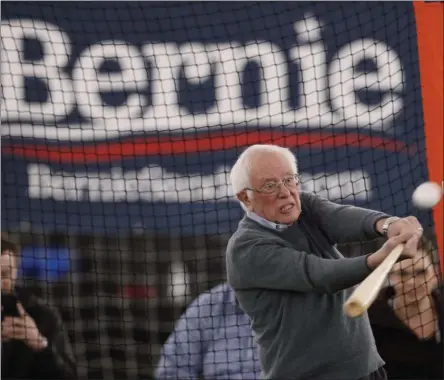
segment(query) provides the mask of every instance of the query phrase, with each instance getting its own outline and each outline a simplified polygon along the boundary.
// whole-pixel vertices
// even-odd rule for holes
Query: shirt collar
[[[277,231],[282,231],[290,227],[290,225],[277,223],[272,222],[265,219],[261,217],[255,213],[250,211],[247,211],[247,217],[268,228]]]

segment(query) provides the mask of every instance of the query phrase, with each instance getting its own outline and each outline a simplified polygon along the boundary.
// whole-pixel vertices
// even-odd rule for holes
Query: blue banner
[[[374,208],[402,216],[412,212],[410,198],[415,186],[427,179],[415,21],[412,3],[286,2],[206,2],[202,3],[114,2],[6,3],[2,5],[2,228],[14,229],[25,223],[34,227],[75,232],[109,233],[150,230],[170,234],[217,234],[233,232],[242,214],[229,186],[229,171],[239,153],[249,144],[274,143],[290,147],[298,157],[303,189],[340,202]]]

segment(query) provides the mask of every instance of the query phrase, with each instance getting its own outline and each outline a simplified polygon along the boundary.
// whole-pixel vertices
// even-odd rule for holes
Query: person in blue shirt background
[[[244,314],[237,304],[234,292],[228,284],[224,283],[200,295],[187,309],[176,324],[175,328],[163,346],[160,359],[156,369],[155,376],[157,380],[180,379],[204,379],[225,380],[230,379],[255,380],[260,378],[260,366],[249,317]]]

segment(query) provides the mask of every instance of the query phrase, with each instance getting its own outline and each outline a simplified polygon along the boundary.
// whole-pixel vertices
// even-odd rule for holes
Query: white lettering
[[[304,20],[294,23],[296,43],[286,52],[280,47],[268,41],[250,41],[242,44],[231,42],[206,44],[191,42],[179,45],[175,43],[149,43],[139,48],[122,41],[101,41],[86,48],[73,63],[72,80],[66,72],[71,50],[71,43],[66,34],[52,24],[36,20],[2,20],[2,87],[4,100],[2,107],[3,135],[43,138],[55,138],[60,141],[92,140],[104,138],[114,138],[137,131],[202,130],[233,125],[299,128],[316,127],[350,127],[377,128],[388,132],[397,114],[403,109],[404,77],[402,63],[396,51],[383,42],[370,39],[359,39],[341,46],[331,62],[327,62],[327,49],[321,35],[323,24],[313,14],[306,14]],[[214,86],[215,101],[207,109],[196,112],[180,106],[178,81],[182,68],[188,85],[199,86],[210,81]],[[243,98],[243,76],[247,65],[254,61],[260,68],[257,106],[247,106]],[[24,83],[25,77],[34,77],[46,83],[49,96],[45,102],[27,101]],[[299,65],[300,74],[299,89],[301,100],[297,109],[290,105],[290,79],[288,59]],[[34,38],[43,45],[43,57],[36,61],[27,61],[24,56],[24,42],[25,38]],[[109,60],[116,60],[121,68],[115,72],[101,72],[102,65]],[[376,68],[373,72],[361,73],[357,65],[364,60],[371,60]],[[106,93],[125,93],[124,100],[110,104],[102,95]],[[83,121],[71,121],[68,125],[62,121],[74,111],[75,103]],[[371,101],[363,100],[359,93],[363,91],[375,91],[382,96]],[[12,123],[22,121],[19,128]]]
[[[162,43],[145,45],[142,49],[144,56],[148,58],[153,67],[151,71],[152,75],[151,81],[152,107],[149,107],[144,115],[144,119],[147,120],[144,130],[149,131],[155,131],[159,129],[169,129],[170,125],[180,130],[182,115],[186,114],[186,110],[181,110],[177,105],[178,100],[176,78],[182,63],[182,59],[179,53],[178,48],[175,44],[163,44]]]
[[[28,196],[33,199],[53,199],[57,201],[83,201],[113,203],[118,202],[149,202],[186,203],[203,201],[210,202],[225,202],[234,199],[229,178],[230,167],[222,166],[215,169],[214,173],[206,175],[195,173],[182,174],[170,172],[159,166],[153,165],[138,170],[125,172],[119,167],[114,168],[108,172],[95,172],[97,173],[54,171],[46,164],[28,164]],[[372,193],[372,185],[370,175],[363,170],[335,173],[320,173],[314,176],[308,173],[302,173],[302,178],[309,178],[302,183],[303,190],[315,193],[332,200],[368,201]]]
[[[122,128],[126,131],[133,118],[141,116],[143,107],[147,104],[146,97],[139,93],[148,88],[148,79],[144,64],[144,59],[136,47],[120,41],[105,41],[98,45],[93,45],[82,52],[73,69],[72,75],[77,104],[82,115],[88,118],[104,122],[108,120],[114,120],[101,126],[108,131],[118,130]],[[118,106],[110,106],[103,103],[101,92],[126,92],[126,102]],[[104,62],[111,59],[119,63],[120,68],[119,72],[101,73],[100,69]],[[96,122],[93,127],[97,127]]]
[[[278,125],[282,125],[283,106],[288,101],[288,73],[285,56],[280,48],[266,41],[262,41],[258,43],[250,43],[243,46],[228,44],[219,45],[212,49],[219,63],[220,74],[216,76],[217,104],[208,114],[219,113],[223,119],[221,124],[257,123],[260,121],[272,125],[276,123],[276,116],[279,120]],[[248,109],[243,105],[241,76],[247,64],[252,61],[259,65],[262,75],[259,92],[261,106],[254,109]]]
[[[31,120],[37,123],[53,123],[59,119],[65,117],[74,109],[75,101],[71,81],[68,75],[63,69],[67,64],[71,50],[71,46],[68,36],[55,25],[37,20],[21,19],[2,21],[1,28],[1,64],[3,100],[1,110],[3,120]],[[26,101],[25,77],[35,78],[44,82],[47,88],[47,102],[34,102]],[[42,45],[43,55],[41,59],[30,61],[26,60],[24,54],[24,42],[27,38],[36,40]],[[20,134],[20,128],[17,128],[16,133]]]
[[[333,119],[329,123],[337,122],[333,118],[335,115],[329,110],[328,103],[328,87],[327,64],[327,53],[321,37],[322,25],[319,20],[309,14],[305,14],[304,20],[294,23],[294,30],[298,37],[298,41],[300,44],[290,49],[290,58],[298,62],[301,73],[300,89],[299,91],[302,95],[302,103],[301,107],[305,112],[304,117],[308,120],[319,120],[321,124],[329,121],[324,119],[329,116]]]
[[[354,122],[359,126],[377,128],[382,126],[381,120],[387,120],[390,124],[403,107],[403,101],[400,94],[403,90],[404,76],[401,62],[396,52],[383,42],[370,39],[362,39],[343,46],[338,52],[330,65],[330,83],[331,99],[334,109],[340,112],[345,121]],[[376,104],[368,104],[360,101],[356,93],[360,90],[383,92],[382,100]],[[378,71],[365,74],[356,70],[356,64],[366,60],[372,60],[376,65]]]
[[[320,173],[310,177],[309,181],[304,181],[302,185],[302,189],[308,192],[312,192],[333,201],[367,201],[371,198],[372,188],[371,178],[369,174],[361,170],[354,170],[356,171],[333,173]]]
[[[43,199],[47,198],[51,195],[45,192],[45,189],[50,189],[51,178],[50,175],[50,171],[49,167],[45,165],[40,165],[32,164],[28,166],[28,194],[29,198],[39,198]],[[44,186],[46,182],[48,185]]]
[[[188,82],[195,84],[200,84],[206,80],[211,79],[211,64],[208,55],[206,51],[205,45],[198,43],[188,43],[181,46],[180,51],[181,60],[184,65],[184,71]]]

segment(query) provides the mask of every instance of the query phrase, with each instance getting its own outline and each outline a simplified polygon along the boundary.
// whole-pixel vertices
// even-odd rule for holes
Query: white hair
[[[283,156],[289,163],[294,172],[297,173],[297,161],[294,155],[289,149],[275,145],[257,144],[249,147],[239,156],[231,171],[230,176],[231,183],[234,194],[236,195],[246,188],[250,187],[250,171],[253,165],[254,157],[259,154],[272,153]]]

